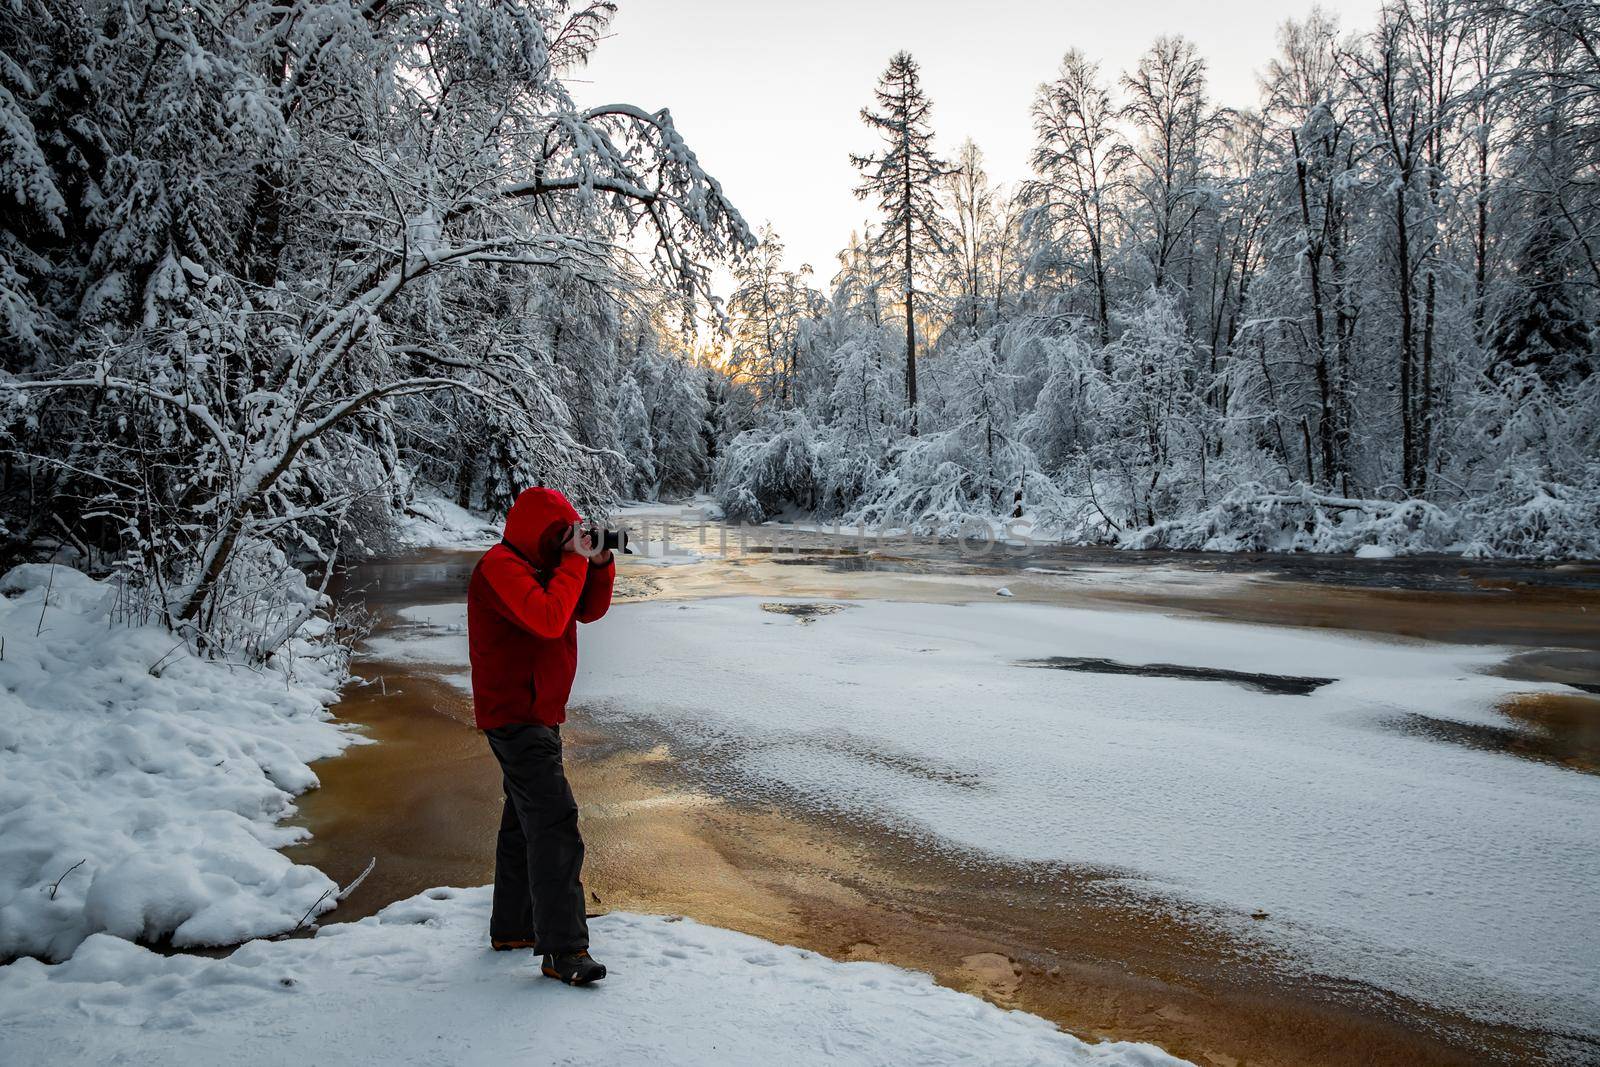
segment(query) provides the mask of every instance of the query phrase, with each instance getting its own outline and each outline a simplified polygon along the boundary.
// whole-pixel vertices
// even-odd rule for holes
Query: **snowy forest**
[[[1106,70],[1063,40],[1060,69],[1039,72],[1030,178],[1000,187],[971,139],[947,155],[914,57],[900,52],[863,96],[858,195],[873,221],[822,269],[786,261],[781,233],[750,227],[657,102],[579,106],[565,84],[605,38],[613,4],[539,0],[233,2],[10,0],[0,34],[0,324],[5,362],[0,517],[13,561],[58,547],[129,577],[121,612],[268,656],[309,618],[340,555],[375,547],[422,486],[494,514],[527,484],[557,484],[585,509],[711,491],[732,521],[794,515],[942,535],[1015,521],[1039,536],[1135,548],[1437,551],[1552,558],[1600,555],[1600,8],[1586,0],[1394,0],[1366,27],[1319,14],[1283,25],[1253,110],[1222,109],[1207,94],[1206,59],[1185,39],[1159,36],[1131,71]]]
[[[1279,55],[1265,58],[1258,111],[1219,109],[1207,96],[1205,59],[1185,39],[1159,37],[1130,72],[1108,72],[1074,49],[1034,97],[1032,178],[1011,189],[994,186],[971,139],[947,160],[934,151],[935,125],[913,56],[894,55],[862,119],[882,136],[879,151],[853,159],[878,222],[846,248],[827,292],[783,264],[781,238],[769,232],[739,268],[728,366],[755,402],[717,462],[717,492],[729,514],[758,519],[792,507],[861,522],[955,534],[978,517],[1015,515],[1068,540],[1145,547],[1346,551],[1363,545],[1557,557],[1600,551],[1600,401],[1595,324],[1600,302],[1600,8],[1588,3],[1418,0],[1386,6],[1376,27],[1351,33],[1320,12],[1281,27]]]

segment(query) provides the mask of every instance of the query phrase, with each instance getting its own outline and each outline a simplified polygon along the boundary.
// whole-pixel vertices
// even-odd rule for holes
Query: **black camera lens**
[[[626,530],[620,530],[605,528],[597,531],[597,539],[599,547],[603,550],[611,550],[631,554],[628,544],[628,534]]]

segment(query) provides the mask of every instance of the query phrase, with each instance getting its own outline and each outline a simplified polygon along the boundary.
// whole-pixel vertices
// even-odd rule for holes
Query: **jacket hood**
[[[561,538],[568,527],[580,520],[580,516],[561,492],[544,487],[533,487],[522,491],[508,512],[503,535],[505,540],[526,557],[545,567],[553,567],[559,564]]]

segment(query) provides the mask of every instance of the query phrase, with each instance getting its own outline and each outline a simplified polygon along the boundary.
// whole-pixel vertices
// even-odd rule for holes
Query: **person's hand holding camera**
[[[602,548],[594,531],[585,527],[582,523],[574,523],[568,533],[565,545],[566,549],[587,559],[590,563],[603,566],[611,561],[612,554],[610,549]]]

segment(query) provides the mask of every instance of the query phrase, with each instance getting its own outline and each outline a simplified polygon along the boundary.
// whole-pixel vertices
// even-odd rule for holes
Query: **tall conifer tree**
[[[917,401],[915,312],[918,276],[931,256],[948,251],[944,220],[939,211],[939,182],[950,171],[934,154],[929,116],[931,104],[921,88],[919,67],[908,52],[894,54],[874,93],[880,110],[862,109],[861,119],[883,136],[883,148],[873,155],[851,155],[852,163],[863,172],[863,181],[855,191],[858,198],[875,200],[884,217],[884,226],[874,236],[877,250],[893,254],[901,270],[904,301],[907,403],[912,433],[917,428]]]

